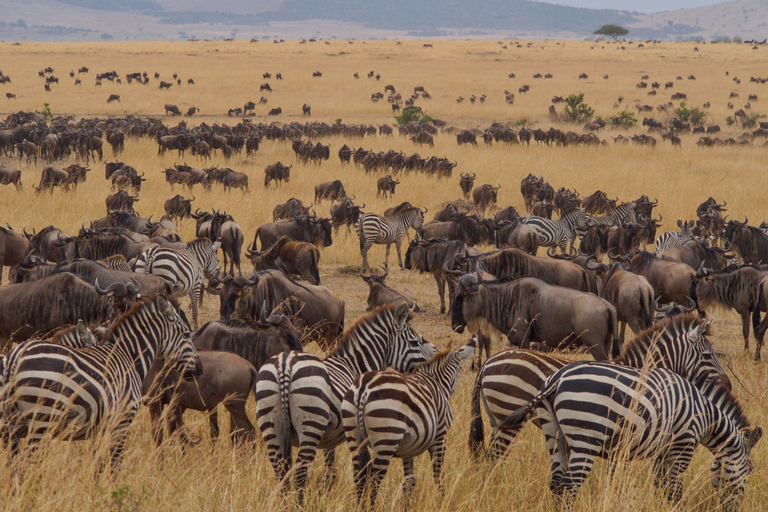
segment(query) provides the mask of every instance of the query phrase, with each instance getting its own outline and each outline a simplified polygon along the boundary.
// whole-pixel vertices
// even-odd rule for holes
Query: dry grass
[[[321,44],[186,43],[2,45],[2,71],[13,78],[0,92],[16,92],[19,100],[0,103],[7,112],[40,108],[45,100],[56,113],[82,115],[162,114],[163,103],[199,106],[205,122],[236,122],[219,114],[257,98],[262,72],[283,72],[285,81],[269,80],[275,90],[267,107],[259,107],[258,122],[269,107],[281,106],[287,114],[278,121],[300,120],[300,104],[309,102],[316,120],[391,124],[389,105],[370,103],[370,94],[391,83],[406,95],[414,85],[424,85],[435,99],[421,104],[433,115],[464,127],[525,119],[547,129],[546,109],[552,96],[582,91],[600,115],[610,115],[617,96],[654,105],[667,100],[671,90],[651,99],[633,86],[645,72],[660,82],[695,74],[697,81],[680,81],[674,90],[688,93],[691,105],[712,101],[711,120],[724,126],[729,91],[764,95],[763,87],[748,83],[749,76],[760,74],[760,53],[736,45],[708,45],[695,55],[689,44],[666,44],[623,51],[610,44],[590,50],[590,42],[535,43],[531,49],[503,49],[494,42],[434,42],[434,49],[424,49],[421,42],[336,42]],[[335,153],[342,144],[442,156],[458,162],[457,172],[477,172],[479,183],[502,183],[498,203],[523,209],[518,184],[529,171],[544,176],[554,187],[567,186],[586,194],[598,188],[628,200],[644,193],[658,198],[665,226],[672,227],[676,219],[693,217],[696,206],[710,195],[729,202],[729,214],[759,222],[764,214],[764,148],[697,149],[694,136],[683,136],[683,148],[674,150],[665,143],[655,149],[613,146],[596,148],[494,147],[459,148],[451,135],[439,135],[433,149],[416,147],[403,138],[329,139],[334,156],[320,167],[297,164],[288,143],[265,142],[254,159],[234,158],[228,165],[251,176],[251,193],[195,190],[195,207],[224,209],[235,216],[250,242],[257,227],[271,219],[272,206],[293,196],[311,203],[316,182],[338,179],[373,212],[380,212],[393,203],[407,200],[430,209],[459,196],[458,179],[438,181],[416,174],[404,175],[393,200],[376,199],[376,177],[352,166],[340,167]],[[38,454],[42,463],[30,466],[22,484],[12,476],[4,454],[0,455],[0,491],[8,510],[274,510],[283,507],[261,441],[250,451],[234,452],[226,441],[212,447],[207,434],[207,422],[201,414],[187,413],[187,423],[204,441],[184,453],[175,443],[154,451],[146,412],[142,410],[132,432],[122,470],[116,475],[97,474],[92,443],[57,443]],[[455,420],[448,447],[445,498],[437,497],[426,457],[417,462],[418,483],[413,505],[416,510],[551,510],[554,505],[548,494],[549,459],[539,430],[527,427],[507,463],[495,468],[471,460],[466,445],[473,374],[465,370],[453,401]],[[3,218],[15,227],[40,228],[51,223],[74,232],[83,220],[102,216],[109,188],[100,163],[76,193],[35,196],[31,184],[38,182],[43,164],[23,168],[25,191],[19,195],[10,187],[0,187]],[[649,464],[633,461],[609,480],[605,465],[600,463],[578,497],[577,510],[629,511],[671,509],[654,491]],[[737,316],[718,312],[716,346],[735,375],[735,388],[754,424],[768,425],[765,405],[766,368],[744,355]],[[354,319],[364,311],[367,288],[358,277],[338,272],[341,267],[361,264],[357,239],[342,232],[322,254],[322,282],[347,302],[347,318]],[[141,214],[161,216],[163,201],[177,192],[163,181],[162,168],[184,160],[195,165],[194,158],[158,157],[155,142],[129,140],[120,159],[145,172],[148,178],[137,205]],[[427,311],[413,321],[419,332],[442,347],[461,338],[451,333],[448,318],[437,314],[439,303],[431,276],[394,271],[388,281],[395,287],[409,287]],[[340,479],[331,493],[318,492],[321,463],[314,467],[307,509],[343,510],[355,505],[349,458],[343,445],[337,466]],[[701,449],[686,476],[686,494],[678,510],[708,510],[716,504],[707,476],[711,455]],[[121,73],[158,70],[165,80],[176,71],[185,83],[162,92],[154,85],[93,85],[94,73],[113,69]],[[751,478],[743,510],[763,510],[768,497],[765,441],[755,451],[755,473]],[[291,181],[279,189],[263,189],[263,166],[278,160],[294,164]],[[381,509],[400,507],[401,465],[395,464],[381,491]],[[37,70],[51,64],[62,82],[49,94],[44,93]],[[78,89],[66,73],[85,64],[92,70]],[[486,105],[455,104],[456,96],[489,94]],[[217,305],[208,301],[202,313],[203,322],[217,317]],[[370,254],[372,266],[383,261],[384,248],[376,245]],[[518,97],[514,107],[503,103],[503,90],[512,89]],[[529,78],[534,72],[553,73],[555,79],[544,81]],[[194,225],[188,221],[180,228],[185,239],[193,235]],[[371,68],[383,74],[380,83],[364,77]],[[526,96],[517,95],[517,88],[527,82],[533,88]],[[105,104],[110,93],[121,94],[122,103]],[[726,70],[742,79],[740,87],[724,75]],[[315,205],[319,214],[326,214],[329,204]],[[581,71],[590,74],[588,81],[575,79]],[[324,71],[321,79],[310,78],[313,70]],[[187,77],[195,78],[196,86],[186,86]]]

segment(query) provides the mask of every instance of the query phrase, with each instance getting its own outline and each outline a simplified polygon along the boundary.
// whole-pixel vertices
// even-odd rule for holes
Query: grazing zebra
[[[155,360],[162,357],[188,380],[203,373],[198,354],[191,342],[189,327],[166,297],[158,296],[139,301],[112,325],[107,333],[113,344],[80,349],[66,347],[56,343],[38,342],[19,345],[9,354],[7,362],[7,384],[0,393],[1,427],[3,438],[10,441],[14,457],[18,454],[20,438],[25,437],[32,443],[39,442],[49,431],[68,440],[82,440],[101,432],[108,437],[113,468],[120,459],[128,430],[141,403],[141,383]]]
[[[590,227],[603,226],[609,227],[616,226],[621,226],[628,222],[633,223],[637,223],[638,221],[636,211],[636,202],[635,201],[628,203],[623,203],[609,211],[606,215],[597,217],[591,217],[589,223]]]
[[[469,444],[476,457],[481,451],[484,443],[483,420],[481,414],[481,403],[495,432],[490,447],[490,455],[494,460],[505,454],[520,430],[508,429],[502,432],[497,430],[498,425],[505,417],[530,400],[541,388],[546,378],[572,361],[540,352],[512,348],[488,358],[477,375],[471,401],[471,414]],[[707,336],[709,324],[696,313],[687,313],[663,319],[638,335],[624,346],[621,356],[612,362],[633,367],[662,367],[667,368],[696,383],[703,383],[718,376],[727,388],[730,384]],[[543,422],[536,420],[535,424],[541,428]]]
[[[219,241],[212,243],[208,238],[199,238],[188,243],[185,250],[176,250],[157,246],[149,249],[140,255],[135,264],[135,272],[152,274],[163,278],[170,282],[175,296],[181,297],[186,295],[190,296],[194,330],[198,329],[198,303],[202,301],[204,278],[214,275],[217,270],[218,264],[217,252],[221,244]]]
[[[655,244],[656,247],[655,254],[660,255],[667,249],[680,246],[693,239],[692,229],[695,225],[695,221],[686,221],[678,220],[677,224],[681,231],[671,231],[663,233],[656,239]]]
[[[412,226],[420,235],[423,229],[424,215],[428,209],[421,210],[417,207],[409,207],[396,212],[390,217],[384,217],[373,214],[363,214],[355,226],[357,234],[360,240],[360,248],[363,261],[363,271],[369,267],[367,254],[373,244],[386,244],[385,268],[388,267],[388,260],[391,244],[395,244],[400,267],[403,268],[401,253],[401,245],[402,239],[408,229]]]
[[[575,208],[564,214],[560,219],[552,220],[536,216],[521,217],[518,222],[534,227],[538,234],[539,245],[546,247],[558,246],[562,252],[566,252],[566,246],[570,243],[570,251],[574,250],[574,244],[576,237],[576,230],[586,229],[587,223],[591,217],[585,214],[583,210],[579,208]]]
[[[668,499],[676,503],[682,498],[683,475],[691,461],[695,448],[701,443],[716,456],[710,472],[711,483],[720,491],[721,502],[731,510],[738,507],[746,485],[746,478],[753,470],[751,452],[764,431],[760,426],[752,429],[737,400],[725,387],[715,384],[711,386],[711,399],[685,378],[667,369],[642,370],[608,363],[584,361],[570,364],[549,377],[539,393],[527,404],[507,417],[500,428],[516,428],[533,409],[547,418],[543,431],[556,440],[550,451],[552,466],[550,490],[570,503],[591,471],[596,458],[626,457],[630,459],[654,457],[656,474],[655,484],[664,490]]]
[[[428,450],[431,456],[434,478],[442,493],[441,473],[447,433],[453,420],[449,399],[456,390],[461,361],[472,356],[477,339],[473,337],[470,343],[453,352],[447,350],[434,356],[427,362],[419,364],[413,374],[401,374],[388,371],[368,372],[357,378],[345,395],[341,410],[346,439],[352,454],[358,503],[362,502],[366,489],[370,485],[370,508],[374,507],[379,486],[387,471],[392,457],[403,458],[404,476],[403,489],[406,500],[415,485],[414,458]],[[368,451],[369,444],[373,452],[373,461]]]
[[[308,466],[314,460],[318,448],[325,449],[326,485],[331,486],[335,478],[334,469],[335,447],[345,440],[341,416],[341,404],[345,393],[353,384],[355,378],[367,371],[382,371],[389,367],[401,372],[411,372],[418,363],[428,360],[436,350],[411,328],[408,322],[411,312],[404,303],[398,306],[390,305],[380,307],[363,316],[344,332],[335,350],[323,360],[304,352],[285,352],[270,359],[261,367],[257,379],[256,405],[258,425],[267,446],[267,454],[279,481],[288,485],[286,476],[291,466],[291,442],[293,436],[298,447],[293,483],[302,502]]]

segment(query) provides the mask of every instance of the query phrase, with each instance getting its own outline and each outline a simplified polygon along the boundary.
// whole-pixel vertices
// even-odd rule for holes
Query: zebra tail
[[[366,240],[362,222],[360,221],[358,222],[359,228],[360,250],[363,251],[366,244]]]
[[[357,391],[355,399],[355,408],[358,436],[358,451],[359,467],[363,468],[366,472],[370,470],[371,456],[367,446],[367,432],[365,427],[363,409],[361,405],[361,398],[365,392],[362,386]]]
[[[482,414],[480,404],[481,382],[483,372],[482,367],[477,375],[471,401],[471,416],[469,438],[469,447],[471,452],[475,459],[479,458],[483,451],[484,443],[484,428]]]
[[[288,353],[283,353],[282,364],[278,365],[278,377],[280,397],[280,415],[277,426],[278,431],[277,435],[281,454],[286,468],[290,468],[292,464],[291,427],[289,386],[290,376],[284,367],[285,357]]]
[[[531,399],[527,404],[519,408],[507,416],[498,426],[499,430],[511,430],[516,428],[520,428],[527,418],[528,415],[536,408],[550,395],[554,392],[560,379],[553,377],[560,376],[561,370],[549,377],[538,394]]]
[[[755,338],[758,343],[762,342],[763,337],[764,333],[759,333],[758,329],[761,322],[760,309],[764,299],[762,288],[762,286],[758,285],[758,293],[757,300],[754,306],[752,313],[752,317],[753,333]]]

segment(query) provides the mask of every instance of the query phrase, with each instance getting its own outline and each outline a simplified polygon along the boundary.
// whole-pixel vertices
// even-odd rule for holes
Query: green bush
[[[571,94],[564,100],[565,104],[565,112],[566,120],[575,123],[585,123],[590,121],[595,113],[594,109],[584,102],[584,94]]]
[[[402,110],[402,114],[393,117],[399,125],[404,125],[414,121],[431,122],[433,118],[428,116],[425,111],[422,115],[419,109],[411,107]]]
[[[34,111],[38,114],[42,115],[46,120],[47,121],[49,121],[53,119],[53,115],[49,103],[44,103],[43,105],[43,109]]]
[[[743,128],[754,128],[757,126],[760,115],[758,114],[751,114],[746,117],[742,118],[741,124]]]
[[[341,125],[342,123],[342,118],[338,118],[334,120],[336,125]]]
[[[610,122],[611,126],[618,128],[631,128],[635,126],[638,121],[633,112],[628,110],[624,110],[619,112],[616,116],[610,118]]]
[[[686,106],[686,102],[682,101],[679,107],[674,110],[679,119],[684,122],[690,122],[694,126],[698,126],[703,125],[706,120],[707,114],[705,111],[696,107],[690,109]]]

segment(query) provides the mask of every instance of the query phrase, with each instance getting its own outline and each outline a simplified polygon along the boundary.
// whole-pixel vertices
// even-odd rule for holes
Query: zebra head
[[[751,454],[754,447],[761,438],[763,433],[762,427],[742,429],[735,433],[732,440],[716,454],[716,458],[711,467],[710,479],[714,487],[720,491],[720,500],[724,510],[738,511],[746,486],[746,479],[754,470]]]
[[[196,257],[201,265],[203,269],[204,276],[209,279],[217,272],[218,266],[218,257],[217,252],[221,245],[221,241],[212,242],[208,239],[200,238],[189,243],[188,246]]]
[[[730,391],[731,383],[714,350],[707,336],[712,320],[701,319],[695,312],[674,317],[669,320],[669,326],[661,336],[666,337],[667,332],[676,338],[682,338],[680,360],[686,367],[674,371],[694,383],[702,389],[710,384],[718,384]],[[669,351],[675,350],[670,347]]]
[[[190,380],[201,375],[203,370],[199,355],[191,340],[191,334],[189,325],[181,315],[177,312],[172,303],[162,295],[158,295],[152,302],[155,313],[155,322],[161,325],[159,330],[163,333],[158,339],[157,357],[164,359],[166,363],[181,374],[185,380]]]
[[[445,351],[434,355],[429,361],[422,363],[417,367],[416,372],[424,373],[433,377],[448,391],[449,396],[456,392],[458,381],[458,376],[462,365],[462,361],[471,357],[475,349],[477,342],[477,336],[473,336],[469,342],[455,351],[451,351],[450,347]]]
[[[389,331],[386,358],[387,366],[401,372],[412,372],[418,363],[422,363],[430,359],[437,351],[434,345],[425,341],[408,323],[412,311],[406,303],[402,303],[395,309],[389,308],[383,309],[380,317],[386,325],[386,330]]]

